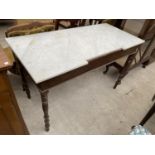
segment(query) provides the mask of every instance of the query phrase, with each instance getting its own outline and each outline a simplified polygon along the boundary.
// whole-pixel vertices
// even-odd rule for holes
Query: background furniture
[[[56,19],[55,22],[55,30],[58,30],[60,26],[61,27],[66,28],[71,28],[79,26],[84,26],[85,25],[85,21],[87,20],[83,19]]]
[[[129,67],[132,68],[133,68],[140,64],[143,64],[143,68],[144,67],[149,63],[151,55],[152,55],[154,50],[152,50],[150,51],[149,49],[153,42],[155,44],[154,40],[155,36],[155,20],[145,20],[145,21],[139,34],[138,33],[138,37],[139,37],[145,40],[147,44],[145,48],[144,45],[140,46],[137,52],[137,54],[134,59],[135,59],[134,64],[133,62],[131,66]],[[113,66],[117,69],[118,69],[119,73],[122,69],[122,64],[119,63],[119,60],[111,63],[106,66],[106,71],[105,69],[104,73],[107,73],[110,67]],[[118,28],[123,29],[124,29],[125,24],[127,20],[117,20],[117,23],[116,24]],[[145,50],[142,49],[144,48]]]
[[[92,25],[104,23],[107,23],[112,25],[118,28],[123,29],[124,25],[125,25],[126,21],[125,19],[89,19],[89,24]]]
[[[141,32],[140,37],[143,38],[144,38],[144,39],[148,44],[143,52],[141,57],[140,60],[140,61],[143,65],[143,67],[144,67],[149,64],[151,58],[154,52],[155,46],[155,20],[146,20],[143,27],[144,27]]]
[[[104,19],[89,19],[89,24],[92,25],[97,24],[101,24],[103,20]]]
[[[16,23],[16,20],[14,19],[0,19],[0,24],[3,25],[12,25]]]
[[[128,55],[127,62],[123,68],[123,72],[121,72],[121,77],[117,80],[121,81],[128,69],[136,54],[135,49],[144,42],[144,41],[136,37],[114,27],[108,24],[100,24],[98,25],[88,26],[71,29],[60,31],[56,31],[19,37],[11,37],[6,39],[21,63],[22,72],[27,71],[40,92],[42,103],[43,113],[44,111],[45,130],[48,131],[50,126],[49,120],[48,107],[48,90],[52,87],[65,81],[75,77],[81,74],[98,67],[104,65],[117,59],[123,56]],[[118,83],[116,81],[116,86]]]
[[[150,59],[153,54],[154,50],[153,50],[155,47],[155,39],[154,41],[155,35],[155,20],[150,19],[146,19],[143,24],[141,29],[137,35],[139,37],[145,40],[145,44],[141,46],[138,53],[139,53],[135,58],[135,62],[132,67],[132,68],[140,64],[142,64],[144,68],[147,64],[148,64]],[[150,47],[153,45],[154,46],[150,51]],[[124,26],[122,28],[126,25],[124,23]],[[127,21],[126,19],[125,22]]]
[[[7,74],[7,70],[11,67],[11,62],[10,64],[9,60],[1,48],[0,51],[0,134],[28,134],[28,131],[25,124],[21,114],[14,94],[9,81]]]
[[[142,125],[143,126],[152,116],[155,112],[155,103],[154,103],[148,112],[145,116],[140,123],[140,125]],[[155,99],[155,94],[152,99],[153,102]]]
[[[6,37],[9,37],[18,36],[32,34],[36,33],[45,32],[49,31],[54,30],[54,24],[51,20],[51,22],[33,22],[26,24],[22,24],[10,27],[6,32]]]
[[[145,124],[152,116],[155,112],[155,102],[141,121],[139,125],[135,126],[132,127],[132,132],[131,130],[130,135],[151,135],[151,133],[144,127],[143,127]],[[153,101],[155,100],[155,94],[152,98],[152,102]]]

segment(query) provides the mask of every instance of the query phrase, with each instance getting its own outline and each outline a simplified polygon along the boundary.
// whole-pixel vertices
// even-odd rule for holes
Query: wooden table
[[[7,71],[12,65],[8,58],[7,57],[4,51],[0,48],[0,135],[20,134],[29,134],[27,128],[23,119],[19,108],[13,91],[9,80],[8,78]]]
[[[48,105],[48,90],[52,87],[63,82],[79,75],[93,69],[103,65],[111,62],[123,56],[128,55],[128,58],[125,64],[120,73],[118,80],[116,81],[116,85],[120,83],[121,79],[127,74],[128,69],[134,58],[137,52],[136,50],[138,46],[144,42],[144,41],[132,35],[112,26],[108,24],[101,24],[97,25],[94,25],[57,31],[41,33],[37,34],[15,37],[7,38],[6,39],[11,48],[13,49],[14,53],[22,65],[21,74],[25,84],[26,92],[30,98],[30,92],[25,80],[24,72],[26,71],[30,76],[39,90],[41,95],[42,105],[43,110],[44,114],[45,128],[47,132],[50,126],[49,122]]]

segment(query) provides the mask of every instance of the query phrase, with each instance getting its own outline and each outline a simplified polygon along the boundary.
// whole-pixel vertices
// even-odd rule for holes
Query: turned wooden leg
[[[125,76],[127,74],[130,67],[130,66],[134,60],[137,53],[135,53],[133,54],[128,56],[127,60],[126,60],[125,64],[122,69],[121,68],[120,74],[116,82],[115,83],[114,88],[113,86],[114,90],[120,83],[121,85],[121,81]]]
[[[155,102],[153,105],[146,115],[140,123],[140,125],[144,126],[143,125],[149,120],[147,119],[151,119],[150,118],[155,112]]]
[[[46,90],[44,91],[40,91],[42,104],[42,107],[44,114],[45,130],[48,131],[49,131],[50,125],[49,120],[48,107],[48,92],[50,91]]]
[[[20,73],[22,82],[23,90],[24,91],[26,91],[27,96],[30,100],[31,96],[29,88],[26,77],[27,76],[25,71],[23,67],[20,65]]]

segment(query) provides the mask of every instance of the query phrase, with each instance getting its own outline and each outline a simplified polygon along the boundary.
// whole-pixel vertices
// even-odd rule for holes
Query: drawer
[[[10,94],[8,92],[4,92],[3,94],[3,91],[0,95],[0,120],[2,125],[0,127],[0,134],[15,134],[15,133],[12,123],[15,123],[16,113],[16,112],[13,106]]]
[[[7,120],[7,116],[6,118],[5,114],[1,108],[0,110],[0,125],[1,123],[0,128],[0,135],[9,135],[14,134],[14,133],[11,127],[10,126],[9,122]]]
[[[0,74],[0,92],[8,90],[8,86],[6,81],[5,76],[4,74]]]
[[[0,93],[0,124],[0,134],[28,134],[28,132],[24,122],[21,115],[20,110],[15,100],[12,95],[8,92],[2,92],[4,93]],[[1,124],[5,125],[2,128]]]

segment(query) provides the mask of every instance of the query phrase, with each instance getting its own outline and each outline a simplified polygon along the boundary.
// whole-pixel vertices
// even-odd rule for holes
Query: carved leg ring
[[[50,125],[49,120],[48,107],[48,92],[50,91],[46,90],[44,91],[40,91],[42,104],[42,107],[44,114],[45,130],[48,131],[49,131]]]

